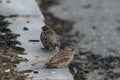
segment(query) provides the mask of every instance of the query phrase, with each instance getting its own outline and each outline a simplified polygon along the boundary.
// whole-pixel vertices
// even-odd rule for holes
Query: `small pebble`
[[[26,27],[24,27],[23,30],[25,30],[25,31],[29,29]]]
[[[17,65],[13,65],[13,67],[17,67]]]
[[[92,7],[92,5],[90,4],[85,5],[83,7],[84,9],[88,9]]]
[[[118,31],[120,31],[120,26],[115,29]]]
[[[37,71],[33,71],[34,74],[38,74],[40,72]]]
[[[97,26],[92,26],[92,30],[93,28],[95,31],[96,27]]]
[[[28,20],[27,23],[30,23]]]
[[[12,2],[8,0],[8,1],[5,2],[10,3]]]
[[[29,42],[39,42],[39,40],[29,40]]]

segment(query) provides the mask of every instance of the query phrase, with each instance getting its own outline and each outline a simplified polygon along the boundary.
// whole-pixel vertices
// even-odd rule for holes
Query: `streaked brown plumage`
[[[41,63],[45,63],[46,67],[53,68],[59,68],[67,66],[73,59],[74,55],[75,53],[76,55],[76,48],[75,48],[72,46],[68,46],[63,49],[57,52],[50,57],[45,60],[36,62],[31,65],[33,66]]]
[[[55,47],[60,47],[61,43],[60,45],[60,40],[58,36],[55,32],[54,30],[53,32],[53,29],[46,25],[42,27],[42,31],[40,37],[42,43],[44,47],[44,49],[48,49],[52,48],[55,49]]]
[[[42,3],[41,0],[35,0],[38,6]]]

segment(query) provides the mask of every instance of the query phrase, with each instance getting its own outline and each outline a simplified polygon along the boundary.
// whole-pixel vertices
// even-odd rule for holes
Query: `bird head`
[[[77,50],[75,47],[71,46],[67,46],[63,49],[74,54],[76,54],[76,50]]]
[[[42,27],[43,32],[44,31],[52,29],[48,26],[46,25]]]

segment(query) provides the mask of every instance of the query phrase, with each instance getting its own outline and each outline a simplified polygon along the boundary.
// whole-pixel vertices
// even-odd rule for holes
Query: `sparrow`
[[[40,37],[42,43],[44,47],[45,48],[42,48],[47,50],[51,48],[54,49],[57,47],[61,48],[60,47],[61,45],[60,40],[58,36],[54,30],[50,27],[46,25],[42,27],[42,31]]]
[[[41,4],[41,0],[35,0],[38,6]]]
[[[34,66],[41,63],[44,63],[46,67],[51,68],[60,68],[65,67],[73,60],[74,56],[75,53],[76,55],[76,48],[72,46],[66,46],[65,48],[58,51],[53,54],[53,55],[46,59],[41,61],[38,61],[32,64],[32,66]]]

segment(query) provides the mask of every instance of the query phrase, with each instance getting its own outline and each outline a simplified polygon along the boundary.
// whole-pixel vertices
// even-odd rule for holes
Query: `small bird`
[[[41,0],[35,0],[38,6],[42,3]]]
[[[46,25],[42,27],[42,31],[40,37],[42,43],[44,47],[43,49],[47,50],[51,48],[54,49],[57,47],[61,48],[60,47],[61,45],[60,40],[58,36],[54,30],[50,27]]]
[[[59,68],[67,66],[73,59],[74,58],[74,54],[76,54],[76,48],[72,46],[66,46],[65,48],[58,51],[48,58],[42,61],[38,61],[32,64],[32,66],[42,63],[43,63],[47,66],[45,67],[52,68]]]

